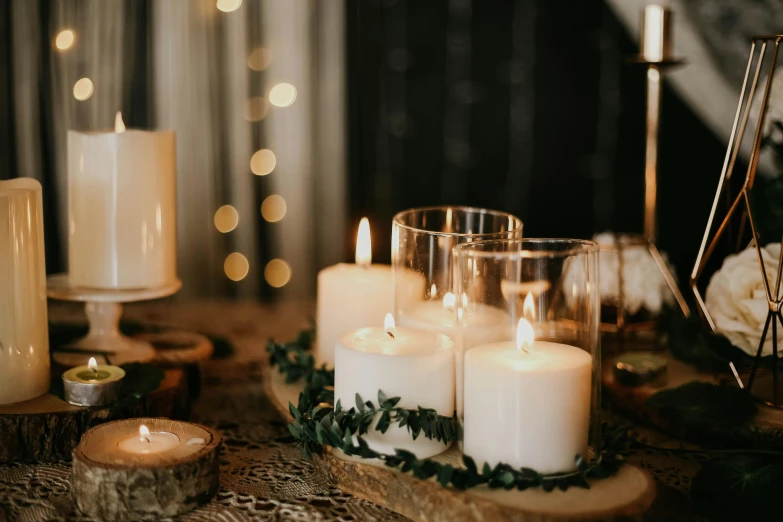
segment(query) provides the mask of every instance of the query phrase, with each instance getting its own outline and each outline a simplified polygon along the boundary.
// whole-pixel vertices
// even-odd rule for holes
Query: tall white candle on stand
[[[471,303],[468,307],[466,302],[457,311],[456,306],[456,298],[451,292],[447,292],[442,299],[434,299],[413,304],[400,313],[400,326],[422,330],[440,332],[455,340],[457,353],[456,362],[456,395],[458,415],[461,419],[463,406],[463,377],[462,364],[465,351],[477,345],[507,340],[511,338],[508,315],[504,310],[479,303]],[[437,296],[437,288],[433,284],[430,296]],[[461,314],[458,321],[457,312]],[[468,300],[464,295],[463,302]]]
[[[339,400],[344,409],[354,408],[356,394],[378,406],[378,390],[383,391],[387,397],[401,397],[398,407],[413,409],[420,407],[435,409],[442,416],[452,416],[454,411],[455,354],[453,340],[442,334],[395,327],[394,320],[391,314],[387,314],[384,327],[373,327],[361,328],[344,334],[335,346],[335,401]],[[364,438],[372,449],[385,453],[393,453],[395,449],[404,449],[412,452],[420,458],[430,457],[446,450],[448,445],[420,434],[414,441],[406,428],[393,423],[384,434],[374,430],[376,420]]]
[[[516,467],[528,467],[542,473],[551,473],[575,469],[575,455],[587,456],[588,435],[590,415],[592,367],[592,356],[582,349],[566,344],[536,341],[531,324],[523,317],[518,324],[516,341],[486,344],[469,349],[465,354],[464,423],[464,453],[472,457],[480,468],[485,462],[492,466],[500,462]]]
[[[50,367],[48,334],[42,198],[42,189],[38,181],[28,178],[0,181],[0,404],[19,402],[34,398],[47,392],[50,384]]]
[[[86,132],[68,131],[69,277],[71,285],[96,288],[153,288],[176,282],[176,145],[174,131],[147,131],[126,129],[118,112],[114,131]]]
[[[341,335],[347,331],[366,326],[381,326],[384,314],[393,308],[394,301],[393,296],[394,289],[391,266],[387,265],[372,264],[372,254],[370,228],[368,218],[362,218],[357,236],[355,259],[355,264],[341,263],[321,270],[318,275],[316,360],[320,364],[325,363],[332,368],[335,363],[334,354],[335,344]],[[424,277],[413,272],[403,272],[397,275],[402,278],[403,284],[397,287],[406,295],[415,296],[422,295],[424,290]]]

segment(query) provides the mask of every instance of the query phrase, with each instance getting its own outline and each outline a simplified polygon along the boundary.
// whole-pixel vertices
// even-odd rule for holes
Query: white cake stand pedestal
[[[50,299],[85,303],[85,309],[89,324],[89,331],[86,336],[72,343],[66,347],[68,351],[55,351],[53,357],[56,362],[65,366],[73,366],[86,363],[86,357],[93,356],[116,365],[132,362],[149,362],[155,358],[156,352],[151,343],[124,336],[119,329],[119,324],[122,313],[122,303],[136,302],[157,299],[173,295],[181,289],[182,285],[181,281],[154,288],[136,289],[101,289],[70,286],[68,274],[58,274],[49,277],[47,281],[47,294]]]

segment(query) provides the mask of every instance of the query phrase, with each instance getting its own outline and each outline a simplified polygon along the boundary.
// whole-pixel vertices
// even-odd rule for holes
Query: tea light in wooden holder
[[[75,367],[63,373],[62,377],[64,389],[64,395],[67,402],[80,406],[99,406],[111,403],[119,398],[123,379],[126,372],[118,366],[108,365],[98,365],[95,357],[90,357],[88,365]]]
[[[219,486],[219,453],[221,438],[217,431],[195,424],[158,418],[141,418],[122,420],[103,424],[89,430],[83,437],[73,453],[72,491],[74,500],[79,510],[86,515],[105,520],[155,520],[184,513],[208,501],[217,493]]]

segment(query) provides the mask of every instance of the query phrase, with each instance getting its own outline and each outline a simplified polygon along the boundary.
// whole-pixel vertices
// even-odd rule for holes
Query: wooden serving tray
[[[642,521],[655,500],[655,483],[648,473],[628,463],[614,477],[591,482],[591,489],[571,488],[566,491],[555,490],[548,493],[538,489],[519,491],[491,490],[484,486],[465,491],[444,488],[433,480],[419,480],[408,474],[363,459],[351,458],[347,460],[328,452],[314,456],[314,463],[329,475],[337,487],[356,496],[383,506],[419,522],[451,522],[455,520],[484,520],[518,522],[607,521]],[[265,384],[268,395],[281,415],[291,421],[288,407],[289,402],[296,404],[303,386],[287,384],[274,368],[266,368],[265,373]],[[460,465],[462,455],[454,445],[450,450],[436,457],[437,461]]]

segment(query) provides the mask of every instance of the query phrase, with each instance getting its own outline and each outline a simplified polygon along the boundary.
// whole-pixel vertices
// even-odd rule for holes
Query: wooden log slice
[[[219,490],[219,457],[221,438],[217,432],[205,426],[159,418],[139,418],[122,420],[97,426],[86,433],[73,453],[72,476],[71,481],[73,498],[78,509],[84,514],[97,519],[112,521],[135,520],[156,520],[184,513],[210,500]],[[164,452],[155,454],[131,454],[118,449],[118,443],[125,438],[137,436],[140,424],[146,425],[151,432],[168,432],[177,435],[181,443]]]
[[[328,452],[314,456],[314,464],[328,475],[337,487],[358,497],[379,504],[414,520],[422,522],[450,522],[456,520],[470,520],[508,522],[620,521],[626,522],[643,520],[651,508],[656,496],[655,482],[648,472],[627,463],[615,476],[603,480],[591,481],[591,489],[571,488],[564,492],[557,490],[548,493],[538,489],[522,491],[489,490],[486,486],[463,491],[443,487],[433,480],[422,481],[410,475],[367,460],[354,458],[345,459]],[[303,386],[299,384],[286,384],[276,369],[268,368],[264,376],[266,391],[272,402],[281,414],[290,421],[288,402],[296,403]],[[460,466],[462,453],[454,446],[433,460]]]
[[[190,413],[190,399],[184,372],[180,369],[167,369],[163,380],[158,389],[134,401],[122,401],[99,407],[84,407],[71,405],[53,394],[47,394],[32,400],[14,404],[0,406],[0,462],[26,461],[31,462],[67,460],[85,432],[94,426],[113,420],[147,416],[187,419]]]

